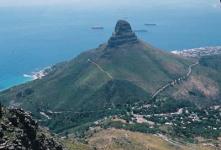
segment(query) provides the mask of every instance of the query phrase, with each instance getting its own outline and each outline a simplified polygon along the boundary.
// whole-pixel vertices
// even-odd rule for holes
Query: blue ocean
[[[22,75],[26,74],[30,74],[43,68],[59,62],[73,58],[80,53],[91,48],[95,48],[100,44],[107,41],[114,29],[115,24],[118,19],[124,19],[129,21],[135,30],[145,30],[148,32],[141,32],[137,33],[140,38],[156,47],[160,48],[167,51],[210,46],[217,46],[221,45],[221,5],[219,0],[198,0],[194,2],[187,0],[184,3],[179,0],[169,0],[168,4],[166,0],[161,3],[151,0],[138,0],[134,2],[127,0],[119,0],[119,2],[105,3],[94,6],[86,5],[88,6],[71,4],[67,5],[54,5],[20,6],[0,6],[0,90],[32,80]],[[103,26],[104,30],[91,30],[92,26]],[[149,23],[158,24],[155,26],[144,26]]]

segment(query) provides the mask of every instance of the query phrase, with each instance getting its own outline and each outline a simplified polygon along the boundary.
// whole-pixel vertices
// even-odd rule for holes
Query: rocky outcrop
[[[43,129],[39,127],[37,121],[33,120],[30,114],[21,109],[3,109],[3,113],[2,118],[0,118],[1,123],[0,124],[0,150],[63,150],[62,146],[55,141],[54,138],[47,133],[47,135]]]
[[[115,30],[115,31],[112,36],[109,40],[108,43],[108,47],[113,48],[113,47],[117,47],[125,44],[130,44],[138,42],[138,39],[134,32],[133,32],[131,27],[129,23],[128,22],[123,20],[119,20],[116,25]]]

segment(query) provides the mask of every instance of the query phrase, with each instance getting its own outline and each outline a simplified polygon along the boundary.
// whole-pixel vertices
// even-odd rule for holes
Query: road
[[[187,78],[188,77],[190,76],[192,72],[192,68],[198,65],[199,64],[198,60],[197,62],[189,66],[189,70],[187,74]]]
[[[181,81],[185,80],[186,79],[190,76],[192,72],[192,68],[198,65],[199,64],[198,60],[196,63],[192,64],[188,67],[188,71],[186,75],[180,77],[174,80],[169,82],[158,89],[152,96],[152,98],[156,98],[157,96],[168,88],[177,84]],[[107,75],[107,77],[111,79],[111,80],[113,79],[112,75],[103,69],[100,65],[93,61],[89,59],[88,58],[88,62],[89,62],[93,64],[102,72]]]
[[[186,79],[190,76],[192,72],[192,68],[198,65],[199,64],[198,60],[196,63],[192,64],[188,67],[188,71],[186,75],[182,76],[177,79],[174,80],[170,82],[165,85],[164,85],[155,92],[152,96],[152,98],[156,98],[160,93],[164,91],[171,86],[173,86],[177,84],[177,83]]]

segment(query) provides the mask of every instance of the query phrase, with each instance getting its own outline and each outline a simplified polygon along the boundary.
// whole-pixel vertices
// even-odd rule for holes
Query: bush
[[[158,110],[159,112],[157,113],[171,113],[177,111],[177,109],[181,108],[190,107],[194,107],[196,106],[192,103],[188,101],[184,100],[181,101],[169,99],[164,102],[160,104],[160,108]]]

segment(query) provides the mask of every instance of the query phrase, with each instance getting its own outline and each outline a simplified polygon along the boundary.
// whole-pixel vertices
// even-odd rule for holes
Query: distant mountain
[[[134,32],[133,32],[129,23],[121,20],[117,24],[114,32],[107,44],[103,44],[98,48],[83,53],[74,59],[70,61],[55,65],[52,72],[41,80],[36,80],[32,82],[9,89],[1,93],[0,96],[4,103],[21,106],[33,111],[37,111],[44,106],[53,111],[60,110],[74,110],[79,111],[83,109],[91,110],[114,106],[118,104],[124,104],[128,102],[135,102],[139,100],[148,100],[155,91],[163,84],[173,79],[186,73],[188,66],[191,62],[185,59],[169,53],[160,50],[149,45],[138,39]],[[126,91],[123,94],[122,91]]]
[[[162,51],[140,40],[132,30],[130,24],[123,20],[119,20],[115,28],[115,31],[107,43],[100,45],[98,48],[87,51],[72,60],[55,65],[45,77],[11,88],[0,93],[0,99],[4,104],[18,106],[30,111],[34,114],[36,118],[43,119],[45,124],[58,132],[83,124],[94,121],[107,116],[121,113],[122,109],[117,109],[142,101],[151,101],[162,94],[175,99],[180,100],[191,98],[199,100],[197,94],[200,93],[204,100],[213,99],[215,102],[219,97],[220,76],[216,80],[210,79],[210,69],[203,64],[199,66],[196,59],[185,58],[177,55]],[[190,70],[198,64],[196,71]],[[212,75],[219,75],[215,70]],[[194,76],[189,79],[189,77],[194,71]],[[214,91],[210,93],[207,88]],[[52,120],[51,116],[55,117]]]

